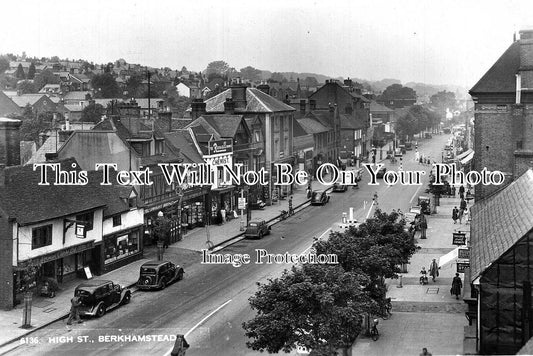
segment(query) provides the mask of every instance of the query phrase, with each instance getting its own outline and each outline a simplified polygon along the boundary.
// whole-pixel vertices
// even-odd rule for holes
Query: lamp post
[[[164,238],[163,234],[165,233],[164,222],[164,215],[162,211],[159,211],[157,215],[156,225],[157,241],[157,251],[158,261],[161,261],[163,258],[163,238]]]

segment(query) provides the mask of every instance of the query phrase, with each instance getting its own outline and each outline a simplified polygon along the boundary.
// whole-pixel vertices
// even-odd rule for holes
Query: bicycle
[[[374,319],[372,327],[370,331],[370,337],[371,337],[373,341],[377,341],[379,338],[379,332],[377,328],[378,323],[379,323],[378,319]]]

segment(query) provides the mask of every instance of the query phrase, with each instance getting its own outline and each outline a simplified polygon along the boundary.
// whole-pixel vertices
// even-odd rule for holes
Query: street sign
[[[466,268],[468,268],[470,267],[470,263],[468,262],[458,262],[457,265],[457,273],[464,273]]]
[[[466,245],[466,234],[464,233],[453,233],[453,237],[452,244],[457,245]]]
[[[467,247],[467,249],[459,249],[458,252],[458,258],[461,259],[470,259],[470,251]]]
[[[244,198],[238,198],[238,209],[245,209],[246,205],[246,199]]]

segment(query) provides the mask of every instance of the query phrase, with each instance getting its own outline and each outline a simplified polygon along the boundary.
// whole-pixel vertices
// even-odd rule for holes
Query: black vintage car
[[[271,229],[264,220],[252,220],[254,221],[250,221],[246,229],[244,234],[246,239],[247,238],[256,238],[260,239],[265,235],[269,234]]]
[[[149,261],[143,264],[140,268],[140,275],[137,284],[137,288],[142,289],[163,289],[168,285],[176,281],[183,279],[184,269],[178,265],[167,261],[157,261]]]
[[[348,186],[344,184],[340,183],[334,183],[333,190],[331,191],[336,192],[346,192],[348,188]],[[357,185],[357,183],[354,184]]]
[[[311,197],[311,205],[324,205],[329,202],[330,197],[325,190],[318,190],[317,191],[313,191]]]
[[[108,280],[89,280],[82,283],[75,288],[74,295],[80,298],[81,305],[78,313],[82,316],[94,316],[101,317],[109,310],[121,305],[129,303],[131,299],[131,292],[130,290]]]

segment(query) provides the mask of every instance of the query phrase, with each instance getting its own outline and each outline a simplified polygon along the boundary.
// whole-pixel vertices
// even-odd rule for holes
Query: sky
[[[122,58],[129,62],[155,67],[186,68],[196,71],[204,70],[210,61],[223,60],[238,70],[249,65],[262,70],[309,72],[335,77],[348,77],[375,80],[394,78],[406,83],[411,81],[429,84],[445,84],[472,87],[512,43],[514,33],[522,29],[533,29],[533,0],[470,1],[434,0],[311,1],[279,0],[257,1],[226,0],[218,1],[163,1],[73,0],[45,1],[4,1],[0,6],[3,14],[0,24],[0,54],[26,52],[27,56],[83,59],[97,63],[107,63]]]

